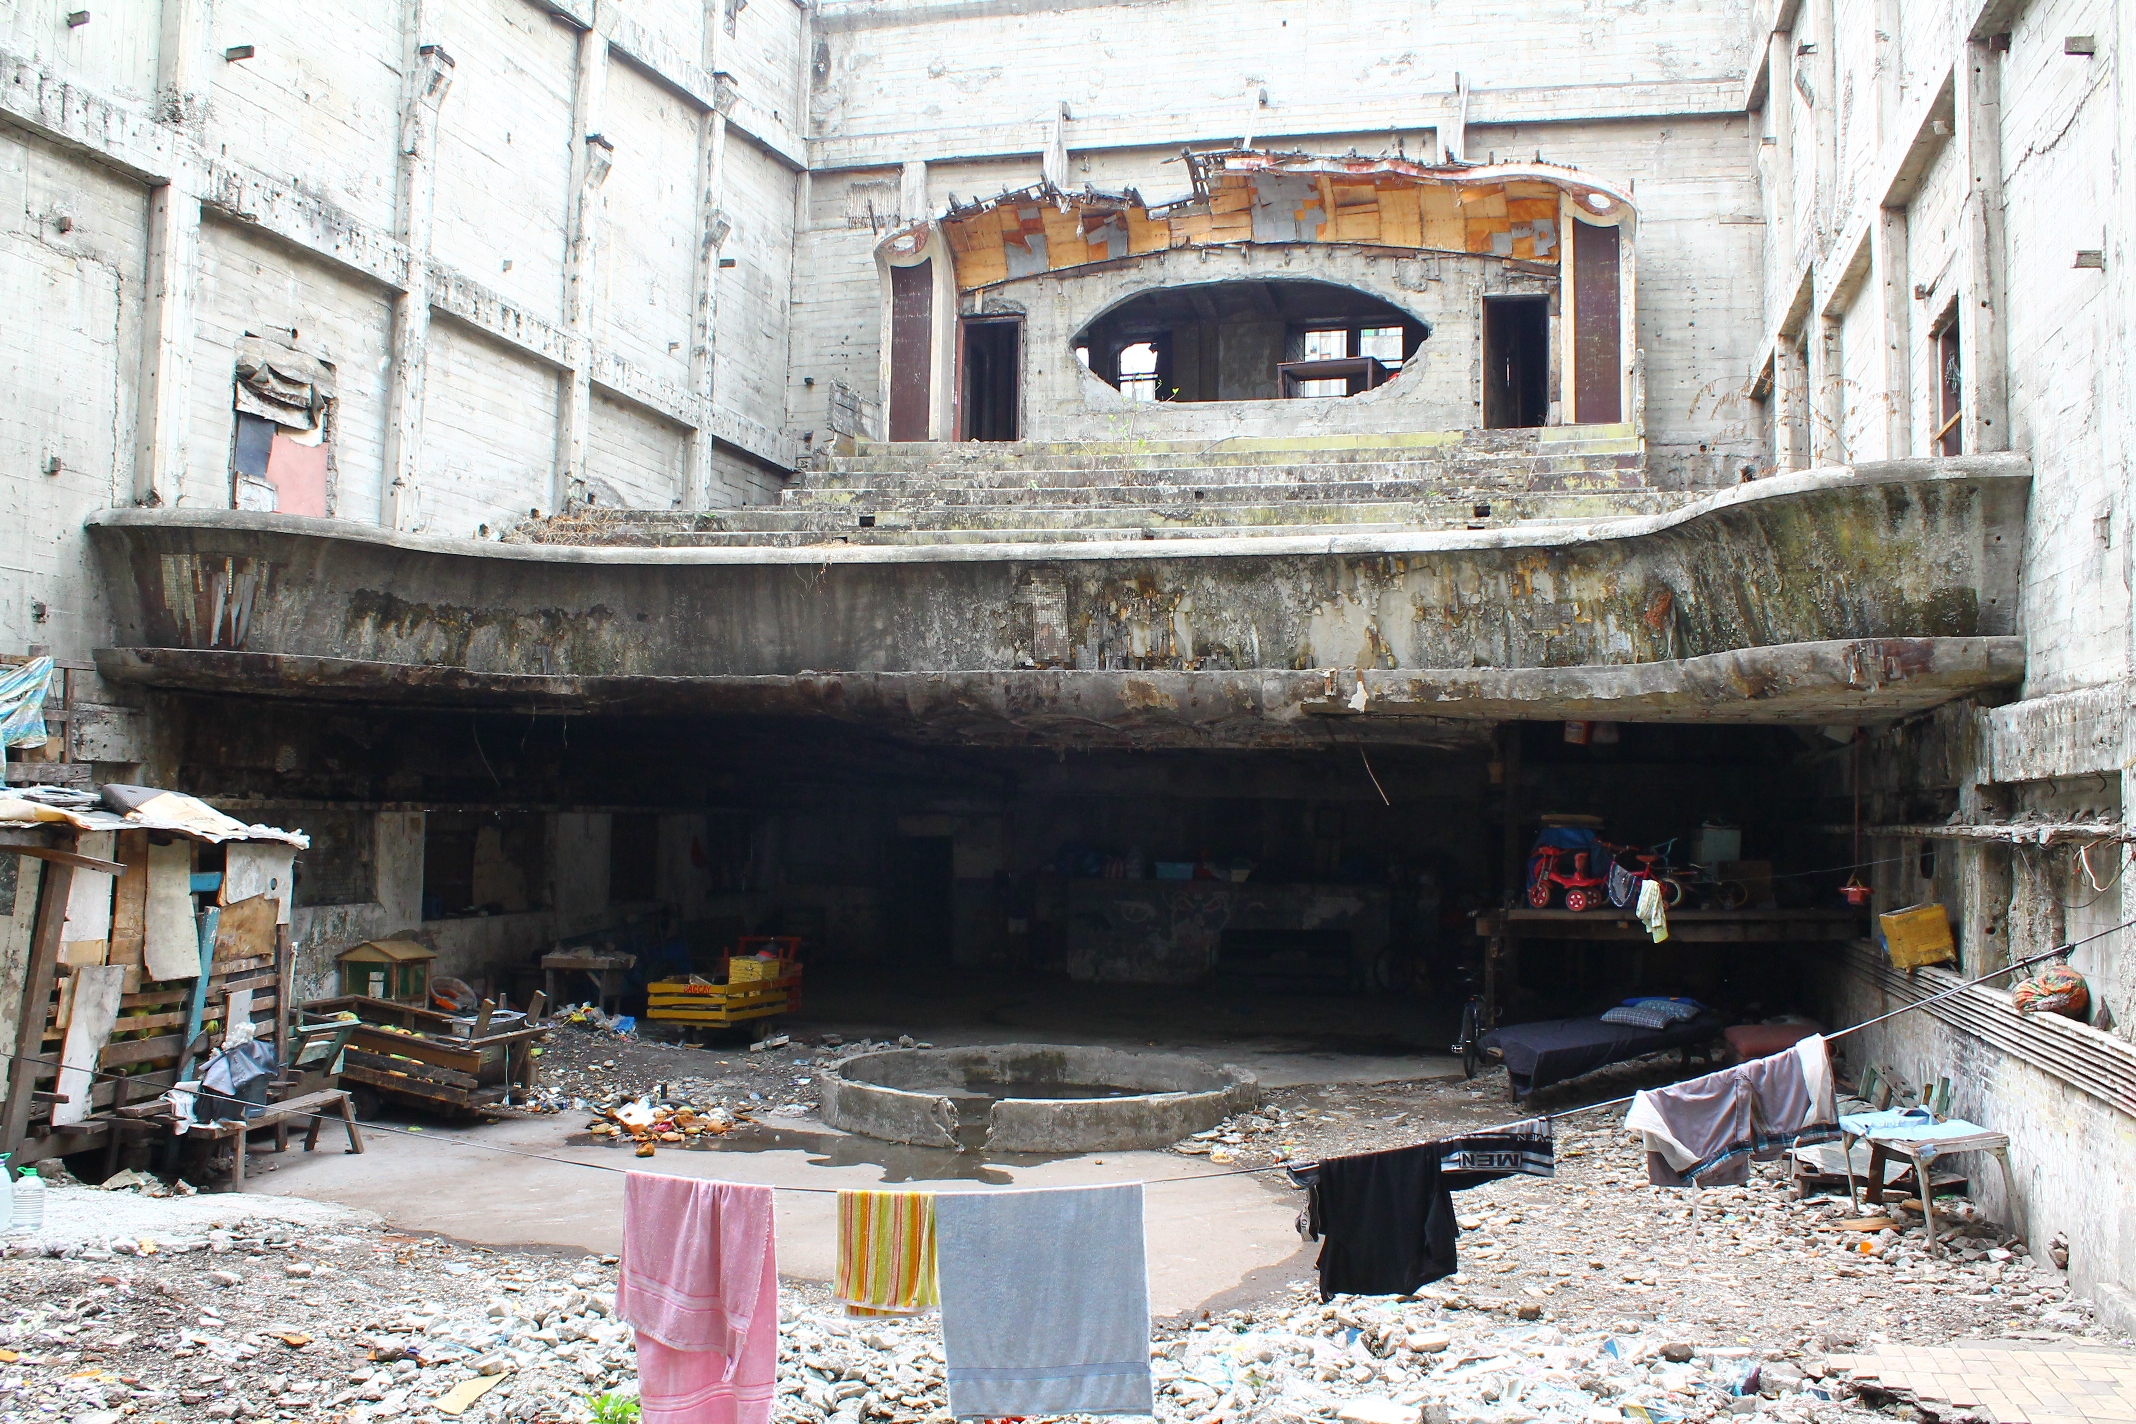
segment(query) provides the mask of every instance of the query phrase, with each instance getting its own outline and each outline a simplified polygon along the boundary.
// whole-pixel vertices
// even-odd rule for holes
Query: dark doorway
[[[962,326],[963,366],[961,385],[962,439],[978,441],[1013,441],[1018,438],[1019,368],[1022,325],[1019,320],[990,318],[965,321]]]
[[[611,816],[610,851],[610,904],[645,902],[657,899],[659,820],[656,815],[618,813]]]
[[[929,439],[933,309],[933,263],[929,262],[890,268],[892,289],[889,433],[892,441],[917,442]]]
[[[1612,424],[1623,420],[1622,378],[1623,374],[1620,235],[1617,228],[1573,222],[1574,325],[1574,424]]]
[[[1549,329],[1547,297],[1529,297],[1489,297],[1484,300],[1484,424],[1486,428],[1521,428],[1545,425],[1548,408]]]
[[[949,963],[952,957],[954,929],[954,878],[953,837],[945,836],[898,836],[891,840],[889,849],[888,938],[895,962],[905,965]]]

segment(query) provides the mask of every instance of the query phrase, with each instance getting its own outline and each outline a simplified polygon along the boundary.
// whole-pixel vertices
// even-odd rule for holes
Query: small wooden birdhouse
[[[373,940],[356,945],[336,956],[340,969],[342,994],[390,1000],[419,1006],[427,1004],[432,965],[436,952],[410,940]]]

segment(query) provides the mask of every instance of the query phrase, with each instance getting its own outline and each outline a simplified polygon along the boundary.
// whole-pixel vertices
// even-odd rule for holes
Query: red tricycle
[[[1583,911],[1606,902],[1606,877],[1590,873],[1593,851],[1571,850],[1542,843],[1536,847],[1531,857],[1527,901],[1535,909],[1547,909],[1561,886],[1564,908],[1576,912]]]

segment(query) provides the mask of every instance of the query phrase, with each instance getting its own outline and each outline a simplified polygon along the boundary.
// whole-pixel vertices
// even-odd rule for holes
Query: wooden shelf
[[[1801,941],[1853,941],[1869,935],[1869,915],[1866,910],[1840,909],[1740,910],[1686,910],[1668,912],[1669,940],[1691,943],[1767,943]],[[1476,917],[1476,934],[1519,939],[1652,940],[1648,930],[1636,917],[1613,908],[1578,912],[1561,909],[1519,909],[1485,911]]]

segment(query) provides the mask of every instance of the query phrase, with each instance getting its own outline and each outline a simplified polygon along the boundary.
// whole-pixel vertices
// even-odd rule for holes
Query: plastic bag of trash
[[[201,1091],[195,1106],[195,1115],[204,1120],[250,1119],[264,1112],[267,1092],[279,1065],[272,1043],[255,1040],[218,1051],[208,1062],[201,1076]]]
[[[2012,1003],[2019,1013],[2051,1012],[2082,1020],[2089,1010],[2088,986],[2083,976],[2070,965],[2058,963],[2021,982],[2011,990]]]
[[[434,1007],[447,1012],[464,1014],[473,1012],[479,1003],[478,996],[473,987],[458,978],[450,976],[434,976],[430,984],[430,992]]]

